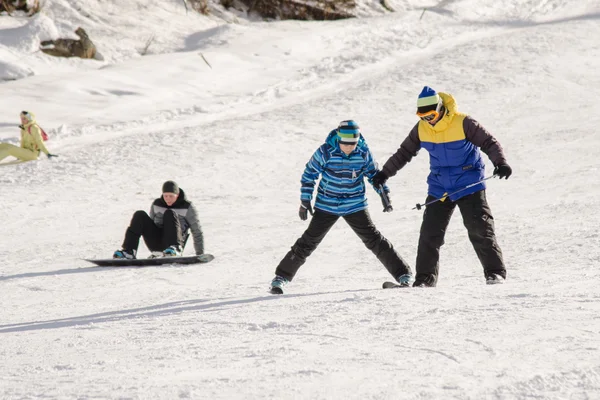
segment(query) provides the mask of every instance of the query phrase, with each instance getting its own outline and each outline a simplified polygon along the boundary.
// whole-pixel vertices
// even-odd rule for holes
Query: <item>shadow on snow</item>
[[[280,296],[276,295],[271,295],[258,297],[247,299],[235,299],[219,301],[207,304],[212,299],[181,301],[168,303],[151,306],[118,311],[106,312],[75,317],[43,321],[38,321],[4,325],[0,325],[0,333],[7,333],[62,328],[94,324],[116,322],[124,320],[147,317],[158,317],[191,311],[215,311],[222,307],[246,304],[267,301],[285,300],[285,299],[341,293],[369,292],[376,289],[358,289],[356,290],[347,290],[327,292],[287,295]]]

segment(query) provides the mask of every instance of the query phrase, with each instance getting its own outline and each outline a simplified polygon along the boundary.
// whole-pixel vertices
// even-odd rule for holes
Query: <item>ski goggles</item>
[[[440,101],[437,105],[435,109],[422,113],[420,113],[417,111],[416,115],[422,120],[429,122],[436,120],[440,115],[440,113],[442,106],[442,102]]]

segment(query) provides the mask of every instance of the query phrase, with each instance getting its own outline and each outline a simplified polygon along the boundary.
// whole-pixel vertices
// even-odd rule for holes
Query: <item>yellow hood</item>
[[[424,127],[432,130],[436,132],[444,131],[448,128],[457,112],[458,112],[456,102],[454,98],[451,94],[444,93],[439,91],[438,93],[446,110],[445,116],[433,126],[428,123],[424,121],[420,121],[420,124]]]
[[[20,115],[25,117],[28,121],[25,125],[26,126],[31,125],[29,124],[35,123],[36,119],[35,114],[31,112],[27,112],[27,114],[25,114],[21,113]]]

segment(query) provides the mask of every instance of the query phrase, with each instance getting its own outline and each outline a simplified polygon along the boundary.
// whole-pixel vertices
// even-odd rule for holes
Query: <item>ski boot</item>
[[[115,259],[136,259],[136,250],[128,250],[122,249],[114,252],[113,257]]]
[[[163,250],[163,256],[166,257],[177,257],[181,256],[181,252],[182,254],[180,247],[176,245],[173,245]]]
[[[505,282],[505,278],[498,274],[491,274],[487,276],[486,277],[486,284],[491,285],[499,284],[503,284]]]
[[[283,287],[290,282],[289,281],[289,280],[283,277],[276,275],[274,279],[272,280],[270,289],[270,293],[275,294],[283,294]]]
[[[411,274],[403,274],[397,278],[397,282],[403,287],[410,287],[410,284],[413,278]]]

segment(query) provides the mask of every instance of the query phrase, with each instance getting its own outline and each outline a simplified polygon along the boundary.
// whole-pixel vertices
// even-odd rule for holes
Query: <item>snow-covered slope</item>
[[[0,59],[32,77],[0,83],[0,140],[17,143],[19,111],[33,110],[52,138],[46,143],[57,159],[0,167],[2,243],[0,250],[0,398],[84,398],[487,399],[594,399],[600,394],[599,250],[598,115],[594,108],[600,95],[600,7],[595,1],[462,0],[437,2],[397,1],[395,14],[365,13],[366,18],[332,22],[227,22],[222,18],[187,14],[180,1],[152,2],[153,7],[141,8],[141,2],[49,1],[44,13],[30,21],[0,17]],[[435,290],[382,291],[379,285],[390,276],[341,220],[304,265],[284,296],[272,297],[266,291],[277,264],[308,224],[298,219],[299,181],[304,165],[332,128],[345,118],[356,119],[380,163],[390,157],[415,123],[415,101],[424,84],[455,95],[460,109],[480,121],[502,144],[515,174],[507,181],[491,180],[487,191],[509,274],[505,286],[487,287],[458,212],[453,217],[442,253],[440,283]],[[128,269],[93,268],[81,258],[110,256],[120,245],[132,212],[147,210],[166,179],[175,179],[199,209],[208,252],[217,256],[213,262],[199,266]],[[372,219],[413,266],[422,214],[411,207],[425,199],[429,156],[424,151],[389,181],[395,212],[384,215],[375,192],[368,190]],[[63,34],[82,24],[98,44],[105,61],[45,59],[21,33]],[[151,32],[157,35],[154,52],[146,56],[130,56]]]

